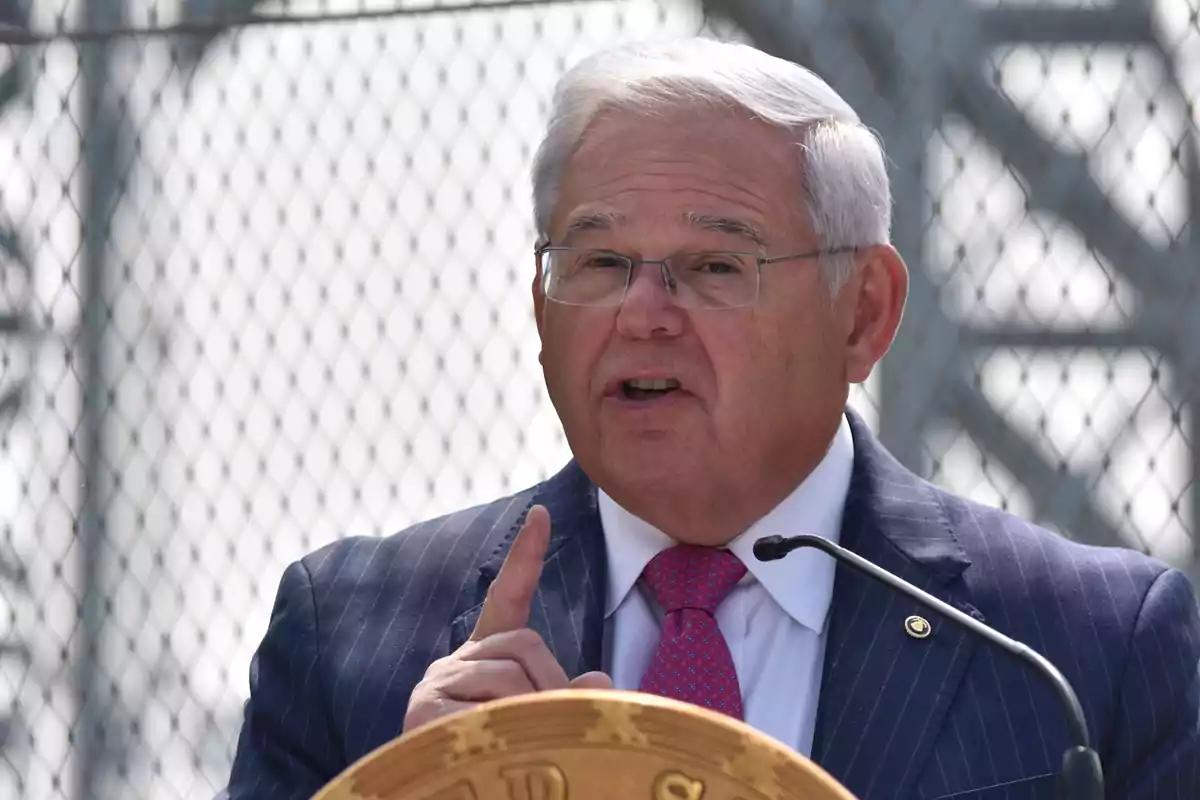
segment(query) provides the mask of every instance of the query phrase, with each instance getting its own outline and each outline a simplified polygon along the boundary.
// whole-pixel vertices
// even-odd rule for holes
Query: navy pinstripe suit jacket
[[[251,693],[228,788],[230,800],[307,799],[349,764],[400,734],[409,694],[431,661],[456,649],[471,631],[486,592],[529,505],[541,502],[552,513],[553,533],[531,621],[570,675],[600,668],[606,565],[594,487],[574,463],[547,481],[513,496],[414,526],[392,537],[340,540],[289,566],[282,579],[267,633],[251,667]],[[1082,547],[1014,517],[940,491],[901,467],[851,411],[856,457],[842,535],[842,544],[1039,651],[1060,668],[1077,690],[1105,768],[1109,799],[1200,800],[1200,618],[1191,585],[1181,573],[1131,551]],[[862,800],[1023,800],[1054,797],[1054,778],[1069,734],[1059,704],[1041,680],[976,638],[934,619],[935,635],[920,641],[905,635],[902,621],[920,608],[864,578],[838,568],[813,758]]]

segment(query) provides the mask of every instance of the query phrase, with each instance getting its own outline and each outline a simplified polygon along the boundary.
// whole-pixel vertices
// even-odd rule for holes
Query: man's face
[[[547,387],[577,461],[591,478],[624,506],[663,528],[665,516],[677,520],[689,504],[696,510],[761,498],[764,514],[821,459],[842,414],[850,381],[864,379],[862,346],[854,347],[862,311],[856,298],[862,282],[856,278],[835,298],[826,291],[816,258],[763,266],[757,303],[747,307],[717,310],[681,308],[675,304],[656,265],[638,266],[620,307],[578,307],[547,300],[535,280],[535,308],[542,345],[541,358]],[[659,259],[686,253],[727,251],[776,256],[810,252],[819,247],[800,199],[800,159],[784,133],[737,114],[645,116],[616,112],[596,119],[567,166],[550,232],[553,245],[610,250],[639,259]],[[630,380],[670,380],[671,392],[638,392]],[[717,509],[707,514],[717,529]],[[652,506],[676,507],[670,514]]]

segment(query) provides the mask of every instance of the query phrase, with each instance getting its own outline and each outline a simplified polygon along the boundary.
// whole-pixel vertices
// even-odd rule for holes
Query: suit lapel
[[[860,800],[897,800],[910,797],[971,657],[977,640],[897,593],[840,565],[837,570],[813,752],[814,759]],[[855,462],[840,544],[977,618],[960,575],[969,563],[946,520],[935,492],[887,454],[858,417],[849,413],[855,445]],[[933,634],[921,640],[908,634],[905,622],[910,615],[922,616],[932,623]]]
[[[470,634],[479,615],[486,590],[494,579],[529,508],[536,503],[545,506],[551,514],[551,536],[538,589],[531,604],[530,627],[541,635],[570,678],[602,667],[603,615],[607,576],[604,540],[593,486],[576,464],[572,463],[540,486],[515,516],[504,539],[480,569],[480,588],[476,604],[454,621],[452,628],[452,649],[458,647]]]

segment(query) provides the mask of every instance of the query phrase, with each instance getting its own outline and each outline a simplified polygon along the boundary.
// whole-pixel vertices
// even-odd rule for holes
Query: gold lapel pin
[[[932,631],[932,627],[926,619],[920,616],[914,615],[908,617],[904,622],[905,631],[913,638],[918,639],[924,639],[931,635]]]

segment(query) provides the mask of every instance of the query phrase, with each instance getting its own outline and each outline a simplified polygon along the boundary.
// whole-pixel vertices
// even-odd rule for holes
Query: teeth
[[[639,379],[631,380],[626,382],[629,387],[639,390],[650,391],[660,391],[678,388],[680,383],[675,379],[659,378],[654,379]]]

